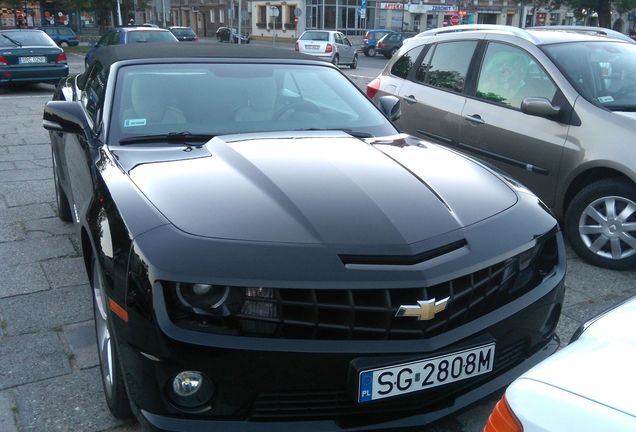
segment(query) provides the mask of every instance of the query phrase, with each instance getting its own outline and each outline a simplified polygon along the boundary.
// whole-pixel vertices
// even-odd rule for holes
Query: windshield
[[[601,105],[611,110],[636,111],[636,44],[606,41],[598,42],[575,42],[547,45],[542,48],[549,55],[568,79],[586,99],[593,103]]]
[[[23,30],[19,31],[4,31],[0,33],[2,35],[6,35],[9,39],[0,36],[0,47],[14,47],[17,45],[11,41],[14,41],[23,46],[56,46],[52,39],[43,32],[41,31],[26,31]]]
[[[137,30],[139,31],[130,31],[128,38],[129,43],[137,43],[160,42],[173,42],[178,41],[171,32],[167,31]]]
[[[353,134],[379,136],[398,133],[377,108],[351,83],[336,70],[322,66],[279,64],[212,63],[208,64],[169,64],[126,66],[119,69],[108,140],[111,144],[136,136],[187,132],[193,134],[217,135],[239,133],[285,131],[305,129],[346,130]]]

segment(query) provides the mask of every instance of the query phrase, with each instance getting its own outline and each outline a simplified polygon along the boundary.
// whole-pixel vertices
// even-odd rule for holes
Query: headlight
[[[228,299],[230,287],[225,286],[202,284],[178,284],[176,293],[178,298],[183,305],[205,311],[212,311],[220,309]]]
[[[175,323],[186,327],[225,333],[238,331],[242,333],[273,334],[278,327],[278,306],[276,296],[276,289],[261,287],[245,287],[192,283],[171,283],[163,282],[164,290],[170,317]]]

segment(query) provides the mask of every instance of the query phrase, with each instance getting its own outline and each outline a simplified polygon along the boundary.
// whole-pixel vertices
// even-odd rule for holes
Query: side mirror
[[[554,118],[558,117],[561,113],[561,108],[558,106],[554,106],[549,100],[545,98],[535,97],[527,97],[529,98],[524,98],[521,104],[521,111],[526,114],[541,117]]]
[[[61,101],[50,101],[45,104],[43,119],[43,127],[50,131],[65,132],[75,134],[84,134],[88,135],[90,131],[90,127],[85,114],[79,102]]]
[[[379,98],[380,109],[391,121],[395,121],[399,119],[401,115],[401,107],[399,98],[392,96],[383,96]]]

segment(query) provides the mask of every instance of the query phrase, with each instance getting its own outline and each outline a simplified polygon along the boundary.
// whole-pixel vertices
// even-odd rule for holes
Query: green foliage
[[[573,9],[577,17],[584,18],[595,12],[598,14],[599,24],[602,27],[610,28],[612,24],[611,21],[611,10],[612,5],[620,14],[636,8],[636,0],[615,0],[611,2],[608,0],[567,0],[567,4]]]

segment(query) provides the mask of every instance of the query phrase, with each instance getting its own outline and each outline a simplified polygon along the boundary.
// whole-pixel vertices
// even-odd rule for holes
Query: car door
[[[341,63],[345,63],[349,62],[348,55],[343,39],[343,35],[340,33],[336,32],[335,34],[334,32],[334,42],[336,46],[336,52],[338,53],[339,57],[339,62]]]
[[[65,134],[64,141],[64,157],[70,183],[70,190],[71,196],[68,196],[73,216],[77,222],[79,216],[85,212],[93,196],[93,180],[88,165],[92,159],[91,152],[95,151],[84,134]],[[95,62],[91,67],[89,74],[80,96],[80,101],[90,121],[93,131],[97,130],[100,124],[107,77],[106,71],[99,62]]]
[[[350,41],[345,35],[341,35],[343,43],[343,46],[347,53],[347,63],[352,63],[356,50],[352,45]]]
[[[492,163],[518,180],[537,194],[550,206],[554,203],[556,186],[563,149],[569,128],[568,122],[557,119],[526,114],[520,110],[523,98],[532,97],[544,98],[561,107],[564,112],[561,118],[569,118],[566,112],[571,109],[562,94],[536,58],[522,48],[501,42],[491,41],[486,46],[477,81],[475,96],[468,98],[462,112],[461,144],[460,149]]]
[[[401,101],[402,118],[397,123],[401,129],[413,135],[431,139],[444,144],[455,143],[459,140],[461,115],[463,110],[466,98],[463,92],[470,63],[478,43],[475,39],[434,44],[430,46],[421,62],[416,68],[411,79],[404,82],[397,91]]]

